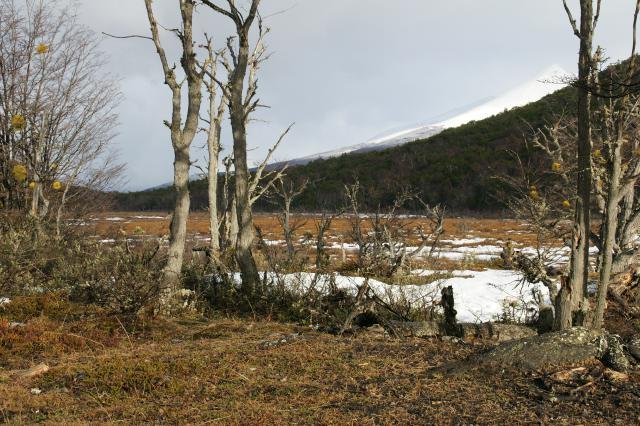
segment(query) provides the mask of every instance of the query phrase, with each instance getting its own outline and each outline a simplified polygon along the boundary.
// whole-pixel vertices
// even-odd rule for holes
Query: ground
[[[468,344],[431,339],[392,339],[375,332],[339,337],[298,326],[271,322],[234,319],[133,322],[95,312],[81,313],[81,309],[52,301],[40,303],[43,315],[25,318],[35,312],[16,310],[3,315],[22,319],[27,325],[9,328],[6,321],[0,333],[0,419],[8,423],[80,424],[84,423],[255,424],[488,424],[492,423],[629,424],[640,422],[640,381],[636,374],[626,383],[601,382],[584,392],[569,397],[549,392],[538,384],[544,373],[504,369],[467,369],[460,374],[434,373],[440,367],[487,350],[489,343]],[[42,362],[52,367],[46,374],[29,379],[18,379],[13,372]]]
[[[0,307],[0,421],[13,424],[159,423],[170,424],[535,424],[640,424],[640,376],[634,368],[624,381],[594,373],[605,368],[596,361],[586,366],[590,374],[584,383],[557,386],[549,379],[573,366],[553,366],[539,372],[500,366],[474,365],[473,359],[494,347],[494,341],[463,342],[452,339],[391,338],[376,327],[354,334],[340,336],[324,333],[310,326],[274,322],[264,317],[206,317],[196,314],[172,321],[111,315],[100,308],[70,303],[62,296],[53,295],[18,297]],[[448,219],[445,225],[445,250],[450,253],[468,253],[498,257],[494,247],[511,238],[519,248],[533,245],[532,237],[517,220]],[[144,235],[153,238],[165,234],[169,220],[162,214],[109,213],[85,220],[80,226],[96,238],[112,245],[111,239]],[[607,328],[624,330],[624,338],[637,333],[637,324],[610,308],[607,318]],[[206,215],[196,213],[190,220],[191,244],[202,244],[207,232]],[[257,222],[271,241],[281,239],[274,216],[257,215]],[[489,258],[463,263],[459,259],[440,266],[451,270],[462,265],[478,272],[493,266]],[[337,220],[331,234],[332,241],[348,243],[348,220]],[[25,370],[43,363],[50,370],[31,378],[22,377]],[[312,216],[299,233],[314,232]]]

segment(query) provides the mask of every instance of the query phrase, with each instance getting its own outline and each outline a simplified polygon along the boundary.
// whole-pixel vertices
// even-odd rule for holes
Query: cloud
[[[289,159],[359,143],[400,124],[420,122],[449,110],[504,91],[526,80],[551,64],[557,63],[569,71],[575,70],[578,42],[571,32],[561,4],[552,1],[520,2],[501,0],[451,0],[444,2],[417,0],[271,0],[264,2],[264,16],[283,10],[287,11],[269,18],[267,22],[272,29],[268,42],[273,55],[260,74],[260,98],[272,108],[260,112],[258,117],[268,122],[252,124],[249,135],[250,159],[258,162],[282,130],[294,121],[298,123],[275,158]],[[117,142],[128,165],[128,189],[138,189],[170,181],[172,176],[169,134],[161,122],[168,117],[169,92],[163,84],[160,67],[152,45],[149,41],[105,39],[101,46],[111,58],[110,70],[122,77],[125,100],[120,111],[122,124]],[[79,9],[82,22],[96,31],[118,34],[148,34],[144,2],[127,0],[84,0]],[[610,58],[623,58],[630,49],[632,5],[621,2],[611,2],[604,5],[597,41],[605,47]],[[197,14],[196,34],[207,32],[222,42],[230,29],[227,22],[202,8]],[[177,26],[177,2],[155,1],[158,18],[164,26]],[[164,39],[172,56],[179,53],[171,34],[165,34]],[[197,145],[192,151],[196,157],[202,157]],[[224,142],[229,143],[227,130]]]

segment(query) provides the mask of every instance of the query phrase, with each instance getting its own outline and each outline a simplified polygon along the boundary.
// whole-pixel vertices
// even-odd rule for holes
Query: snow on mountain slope
[[[484,104],[452,118],[436,124],[445,128],[457,127],[472,121],[478,121],[500,113],[506,110],[522,106],[536,101],[551,93],[556,91],[565,86],[559,83],[568,73],[559,66],[555,65],[548,68],[534,79]]]
[[[500,96],[486,99],[480,102],[463,112],[454,115],[440,121],[437,120],[404,128],[393,129],[371,139],[366,142],[289,161],[290,164],[304,164],[317,159],[334,157],[353,152],[362,152],[380,150],[395,146],[430,137],[446,129],[460,126],[473,121],[478,121],[492,116],[513,108],[522,106],[539,100],[545,96],[562,88],[566,84],[559,83],[568,73],[558,66],[554,65],[545,70],[533,79],[507,92]]]

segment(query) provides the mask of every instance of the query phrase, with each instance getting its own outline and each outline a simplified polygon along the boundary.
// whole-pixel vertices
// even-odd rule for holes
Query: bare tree
[[[30,196],[31,200],[28,210],[32,216],[40,220],[50,217],[50,204],[58,204],[56,215],[59,230],[61,210],[68,199],[80,197],[89,191],[106,188],[121,169],[115,158],[111,143],[117,124],[116,110],[121,98],[116,81],[102,71],[105,61],[96,37],[93,33],[78,24],[73,6],[63,3],[54,4],[30,0],[19,6],[14,1],[2,0],[0,4],[0,21],[4,30],[0,35],[0,167],[3,178],[0,186],[5,208],[27,208],[25,201]],[[23,172],[19,179],[11,179],[11,169]],[[64,187],[63,196],[57,196]]]
[[[208,162],[207,178],[208,182],[208,194],[210,239],[210,249],[213,255],[217,256],[220,250],[220,221],[218,215],[218,171],[219,155],[222,149],[221,142],[221,133],[223,117],[227,107],[227,100],[225,91],[219,89],[217,82],[217,72],[220,62],[228,69],[230,68],[224,50],[215,52],[211,40],[208,36],[206,48],[208,55],[204,69],[208,78],[205,83],[209,100],[208,120],[204,120],[208,123],[207,136]],[[222,92],[219,97],[217,92]]]
[[[613,268],[614,256],[625,244],[630,236],[626,233],[632,228],[637,227],[640,220],[640,211],[634,211],[636,185],[640,177],[640,162],[635,155],[625,156],[629,149],[634,153],[640,146],[637,131],[640,120],[640,100],[637,96],[631,97],[627,92],[620,97],[616,96],[614,85],[610,84],[609,99],[603,100],[598,119],[603,135],[602,159],[604,172],[601,176],[602,185],[598,187],[603,189],[599,195],[600,203],[603,208],[603,223],[601,227],[601,259],[599,267],[599,282],[595,312],[592,326],[597,329],[603,326],[607,294]],[[626,83],[631,84],[638,71],[636,53],[636,34],[638,17],[640,10],[640,0],[637,0],[633,21],[633,40],[631,54],[626,67],[626,74],[622,78]],[[609,80],[614,81],[614,77],[610,76]],[[618,232],[619,226],[624,232]],[[611,75],[616,72],[612,68]]]
[[[247,161],[247,124],[251,114],[261,105],[257,96],[257,71],[261,63],[266,59],[263,39],[268,30],[264,31],[258,10],[261,0],[252,0],[244,13],[234,0],[226,0],[228,9],[220,6],[211,0],[201,0],[203,4],[232,21],[236,31],[235,37],[228,39],[227,46],[232,60],[228,83],[223,86],[228,92],[229,105],[234,144],[233,151],[235,174],[235,202],[239,228],[236,246],[236,257],[241,273],[243,289],[248,293],[253,293],[260,280],[252,249],[255,236],[252,213],[252,183]],[[251,50],[250,33],[255,23],[258,28],[258,37],[253,50]]]
[[[196,0],[179,0],[179,5],[181,20],[181,28],[173,31],[180,41],[181,53],[180,64],[187,81],[187,109],[183,125],[183,103],[182,96],[183,82],[179,81],[176,72],[176,66],[170,64],[160,38],[157,21],[155,17],[151,0],[144,0],[151,33],[162,68],[166,85],[170,88],[172,96],[172,113],[171,120],[165,122],[170,131],[174,155],[174,179],[175,203],[171,222],[167,263],[163,271],[163,280],[160,293],[160,306],[162,310],[170,310],[179,285],[183,262],[188,218],[190,206],[189,179],[190,163],[190,147],[198,130],[199,116],[201,106],[204,68],[199,65],[196,56],[193,38],[193,14]]]
[[[298,183],[284,177],[280,176],[274,184],[273,196],[275,197],[280,208],[280,212],[278,216],[278,220],[283,230],[283,234],[287,248],[287,253],[289,261],[293,260],[295,253],[294,239],[295,233],[300,227],[304,225],[304,222],[292,220],[291,206],[295,199],[301,195],[307,188],[309,181],[306,179]]]
[[[571,313],[579,311],[584,313],[588,308],[588,302],[586,298],[589,267],[589,241],[591,218],[590,214],[592,173],[591,164],[591,151],[592,147],[591,134],[591,97],[589,88],[593,83],[594,69],[593,38],[600,14],[601,0],[597,0],[594,13],[594,0],[580,0],[580,27],[576,22],[566,0],[562,1],[574,33],[580,40],[577,87],[578,93],[578,124],[577,147],[578,167],[577,190],[574,229],[573,229],[570,273],[565,290],[570,293],[571,306],[564,306],[559,325],[560,329],[570,328],[573,324]]]
[[[438,206],[433,208],[427,205],[416,193],[406,189],[400,192],[396,197],[392,206],[385,211],[380,210],[370,215],[363,215],[360,209],[360,199],[362,195],[359,182],[344,186],[351,223],[351,237],[358,247],[357,266],[358,272],[367,276],[391,277],[403,272],[406,268],[407,261],[418,257],[429,258],[434,254],[440,238],[444,231],[444,207]],[[415,224],[400,213],[411,202],[418,203],[428,223],[426,227],[419,223]],[[416,234],[420,239],[420,244],[412,249],[409,245],[409,238]]]

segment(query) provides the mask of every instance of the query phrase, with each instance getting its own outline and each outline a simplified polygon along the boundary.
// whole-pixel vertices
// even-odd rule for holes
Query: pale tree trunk
[[[227,235],[228,239],[229,247],[236,247],[238,239],[239,228],[237,210],[235,195],[231,194],[232,198],[230,202],[230,209],[228,213],[228,230]]]
[[[605,120],[602,126],[607,140],[605,140],[606,174],[607,191],[606,196],[606,206],[601,238],[602,246],[599,283],[596,302],[596,307],[592,325],[593,329],[601,329],[604,324],[604,315],[609,285],[614,264],[614,253],[625,247],[626,238],[619,239],[618,226],[634,226],[630,222],[632,214],[628,210],[628,205],[633,202],[638,175],[639,161],[634,165],[631,160],[623,166],[623,153],[627,140],[625,130],[635,113],[633,103],[626,92],[620,99],[609,101],[610,110],[604,112]],[[632,48],[625,82],[630,86],[637,72],[636,65],[636,43],[637,23],[640,12],[640,0],[636,0],[636,4],[633,22],[633,31]],[[634,122],[630,127],[636,132]],[[623,178],[628,189],[623,188]],[[612,129],[608,133],[607,128]]]
[[[215,257],[220,250],[220,227],[218,215],[218,161],[220,149],[219,142],[210,142],[208,144],[209,154],[208,177],[208,192],[209,214],[210,248]],[[220,131],[218,126],[217,133],[217,140],[219,141]]]
[[[211,255],[218,258],[220,250],[220,222],[218,214],[218,171],[219,155],[221,151],[221,133],[223,116],[226,110],[227,100],[224,89],[218,105],[217,103],[218,85],[216,81],[217,69],[219,62],[219,57],[222,56],[222,61],[227,68],[229,66],[224,53],[216,53],[213,49],[212,40],[207,36],[208,64],[208,71],[206,72],[209,78],[206,84],[209,98],[209,127],[207,135],[208,160],[208,195],[209,215],[210,245]]]
[[[56,214],[56,238],[60,239],[61,235],[62,222],[62,218],[68,194],[71,184],[70,182],[65,183],[65,188],[61,197],[60,203],[57,209]]]
[[[236,258],[240,270],[243,290],[249,294],[253,294],[260,280],[252,250],[255,234],[253,223],[251,196],[249,188],[251,176],[248,169],[247,154],[247,134],[246,127],[250,112],[256,108],[253,98],[255,92],[248,94],[246,100],[244,91],[250,56],[249,36],[250,30],[257,15],[257,11],[260,0],[252,0],[251,7],[244,18],[241,13],[235,6],[233,2],[229,2],[232,11],[223,10],[210,2],[203,3],[233,20],[236,26],[238,44],[236,52],[231,52],[233,59],[233,69],[230,74],[228,87],[230,116],[234,143],[233,149],[235,172],[234,188],[236,208],[236,214],[239,228],[236,245]]]
[[[38,221],[46,216],[48,212],[49,201],[45,197],[39,171],[42,160],[42,152],[45,143],[46,133],[48,126],[48,114],[45,113],[39,136],[36,141],[36,145],[34,149],[33,167],[34,173],[33,179],[34,187],[32,193],[30,215]]]
[[[190,154],[189,150],[198,128],[199,117],[202,95],[203,71],[199,71],[194,48],[192,23],[195,4],[193,0],[179,0],[182,27],[180,39],[182,49],[181,66],[185,73],[188,90],[186,119],[182,122],[182,84],[178,82],[174,68],[169,62],[159,37],[158,25],[153,13],[152,0],[145,0],[152,38],[161,63],[166,83],[172,91],[172,112],[171,121],[167,123],[171,131],[171,139],[175,157],[174,162],[174,181],[175,201],[170,229],[168,256],[159,290],[159,312],[170,313],[175,309],[176,295],[180,285],[180,279],[183,262],[190,202],[189,186]]]
[[[234,143],[235,187],[235,197],[237,221],[239,228],[236,245],[236,255],[241,274],[243,288],[250,293],[254,291],[260,280],[258,271],[252,251],[252,247],[254,240],[254,231],[249,189],[249,183],[250,177],[247,164],[247,151],[245,114],[243,109],[235,106],[242,102],[242,95],[244,74],[241,80],[237,80],[232,89],[232,95],[230,107],[231,111],[231,123],[233,131]],[[243,47],[248,48],[248,44],[241,47],[241,57]]]
[[[573,18],[565,0],[564,4],[575,34],[580,40],[578,71],[578,136],[577,140],[578,164],[576,210],[572,239],[570,271],[569,275],[570,295],[570,302],[558,307],[562,309],[568,309],[573,313],[582,313],[578,318],[583,317],[583,313],[588,310],[588,302],[586,298],[589,269],[589,251],[591,187],[592,178],[591,161],[591,97],[589,89],[593,70],[592,48],[594,28],[597,21],[597,14],[594,20],[593,0],[580,0],[580,29]],[[571,328],[573,321],[556,321],[556,327],[560,329]],[[555,312],[558,317],[568,318],[563,313]]]
[[[613,253],[615,248],[618,216],[619,189],[621,174],[621,150],[620,141],[616,140],[611,145],[610,161],[608,167],[608,179],[606,199],[606,207],[604,221],[602,228],[602,249],[596,307],[592,327],[598,329],[602,327],[603,323],[607,292],[612,270]]]
[[[189,182],[189,173],[190,167],[189,148],[175,148],[174,176],[175,203],[171,222],[167,263],[164,269],[164,283],[161,295],[161,300],[163,304],[169,304],[178,288],[183,263],[187,228],[187,223],[190,205]]]
[[[62,218],[68,195],[70,189],[74,184],[80,172],[84,159],[79,162],[79,163],[73,173],[65,183],[64,189],[56,213],[56,236],[59,240],[61,236],[61,228]]]

